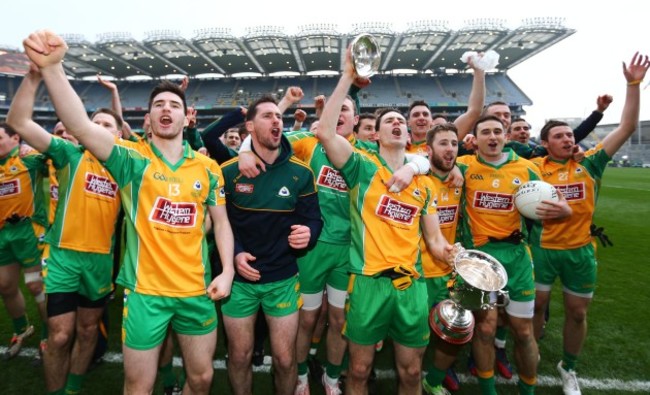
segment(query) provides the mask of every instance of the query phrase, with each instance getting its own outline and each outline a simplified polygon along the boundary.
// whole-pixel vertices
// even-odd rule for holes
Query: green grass
[[[648,267],[650,232],[650,169],[607,168],[598,204],[595,223],[603,227],[615,246],[598,249],[599,262],[598,285],[589,314],[589,334],[578,365],[579,377],[600,380],[613,379],[650,381],[650,341],[648,328],[650,297],[650,271]],[[0,361],[0,380],[3,394],[36,394],[45,392],[41,368],[32,368],[30,358],[19,357],[9,361]],[[551,317],[544,339],[540,341],[541,361],[538,373],[543,376],[557,377],[555,366],[561,355],[562,297],[560,287],[555,285],[551,303]],[[85,394],[120,394],[123,380],[122,364],[104,363],[88,374],[84,387]],[[120,331],[121,299],[119,294],[110,306],[111,311],[110,352],[120,352],[119,335]],[[271,378],[268,373],[255,373],[254,394],[272,394]],[[231,394],[225,370],[216,370],[212,390],[214,394]],[[387,370],[392,368],[392,349],[388,341],[385,349],[376,356],[377,369]],[[0,339],[5,343],[11,336],[11,325],[5,311],[0,309]],[[396,394],[396,381],[386,379],[378,382],[378,394]],[[619,391],[583,389],[583,393],[608,395],[632,393],[623,389]],[[508,384],[497,384],[499,394],[517,394],[516,386]],[[458,394],[479,394],[477,385],[469,383],[463,385]],[[560,387],[538,387],[536,394],[561,394]],[[225,353],[223,336],[220,335],[216,359],[223,359]],[[466,356],[462,355],[457,365],[459,372],[464,373]],[[30,317],[36,317],[33,301],[27,296]],[[36,335],[27,341],[27,347],[37,347]],[[313,385],[311,393],[322,394],[321,386]]]

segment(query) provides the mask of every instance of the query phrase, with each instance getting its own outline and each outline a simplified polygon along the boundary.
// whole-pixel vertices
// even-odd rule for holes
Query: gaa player
[[[163,82],[156,86],[150,95],[148,108],[152,134],[151,142],[147,144],[122,141],[88,119],[82,103],[67,79],[61,63],[68,47],[62,38],[49,31],[37,31],[24,40],[26,55],[39,67],[57,113],[78,141],[104,163],[117,182],[125,205],[128,249],[117,281],[125,287],[125,302],[122,332],[125,376],[124,392],[132,394],[151,393],[154,386],[160,348],[170,322],[178,337],[187,374],[184,392],[202,394],[209,393],[213,373],[212,360],[216,344],[217,315],[212,300],[229,296],[233,275],[233,238],[225,207],[221,170],[216,163],[192,151],[182,139],[182,131],[186,118],[186,105],[184,93],[175,83]],[[208,211],[213,220],[216,241],[223,265],[223,272],[210,283],[210,268],[203,224]]]
[[[541,179],[537,167],[505,147],[505,128],[501,119],[494,116],[486,116],[479,119],[475,128],[476,155],[459,157],[458,162],[465,180],[460,228],[464,247],[481,250],[493,256],[502,263],[508,274],[507,287],[511,301],[505,309],[515,338],[515,352],[519,366],[519,389],[522,394],[533,393],[536,379],[538,352],[532,325],[535,298],[532,262],[526,243],[526,228],[522,217],[514,207],[514,194],[519,186],[531,180]],[[484,395],[495,395],[494,362],[495,358],[494,339],[497,323],[497,309],[475,312],[476,324],[473,340],[473,353],[477,368],[480,388]],[[567,216],[571,213],[566,201],[550,205],[546,218]]]
[[[638,125],[640,102],[640,86],[650,65],[648,57],[636,53],[627,67],[624,63],[623,73],[627,83],[627,93],[619,126],[604,138],[595,152],[589,155],[580,163],[572,159],[575,142],[574,133],[566,123],[558,121],[550,121],[542,128],[540,137],[543,145],[548,151],[548,156],[532,160],[539,168],[544,180],[554,185],[564,196],[573,210],[572,217],[555,220],[535,221],[530,238],[535,266],[536,297],[535,306],[535,335],[539,337],[544,321],[544,314],[553,284],[557,276],[562,280],[565,310],[563,356],[557,367],[563,382],[563,390],[566,395],[580,395],[580,391],[575,371],[576,362],[587,334],[587,311],[593,296],[596,281],[597,267],[593,242],[590,232],[600,182],[608,162],[633,133]]]
[[[346,320],[343,333],[348,339],[350,363],[346,386],[346,393],[359,394],[367,392],[367,383],[375,352],[375,344],[389,335],[393,337],[400,393],[419,393],[421,389],[421,368],[424,351],[429,341],[428,309],[425,285],[416,267],[419,254],[420,226],[423,231],[429,248],[438,259],[447,260],[452,248],[440,232],[433,199],[433,185],[427,177],[415,177],[412,183],[400,192],[393,192],[385,185],[393,172],[404,164],[407,135],[406,119],[394,109],[386,109],[380,112],[377,118],[379,145],[379,156],[372,159],[355,150],[346,138],[337,134],[337,126],[346,95],[356,75],[348,49],[343,73],[332,95],[326,103],[318,128],[317,136],[334,167],[340,171],[350,191],[352,231],[351,235],[349,295]]]
[[[109,294],[112,290],[114,232],[120,205],[118,186],[115,181],[97,159],[88,151],[71,141],[54,137],[31,119],[35,97],[41,78],[37,68],[32,66],[17,92],[8,115],[8,120],[27,143],[50,158],[59,175],[59,198],[55,219],[46,236],[46,241],[49,245],[49,254],[44,260],[44,277],[46,285],[49,336],[43,355],[46,383],[49,393],[78,392],[94,351],[98,333],[98,323],[101,317]],[[121,136],[122,120],[113,110],[101,109],[91,116],[92,122],[103,127],[115,136]]]
[[[40,155],[28,155],[21,158],[19,154],[20,136],[8,124],[0,123],[0,295],[13,325],[14,332],[7,350],[3,357],[9,359],[18,355],[24,340],[34,333],[34,327],[29,323],[25,310],[25,300],[20,288],[20,273],[22,268],[26,286],[36,301],[45,333],[46,317],[45,297],[41,273],[41,252],[39,241],[47,222],[42,189],[43,173],[47,171],[44,157]]]

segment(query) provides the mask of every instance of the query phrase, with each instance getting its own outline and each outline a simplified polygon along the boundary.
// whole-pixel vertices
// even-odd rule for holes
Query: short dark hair
[[[354,126],[353,130],[356,134],[358,131],[362,120],[367,119],[371,120],[376,121],[377,117],[376,118],[375,114],[369,113],[363,113],[359,115],[359,119],[357,124]]]
[[[456,126],[452,123],[446,122],[448,123],[440,124],[435,126],[427,132],[426,137],[426,145],[430,146],[438,133],[449,131],[454,132],[458,136],[458,130]]]
[[[165,92],[169,92],[179,96],[183,104],[183,108],[185,113],[187,111],[187,107],[185,93],[179,85],[168,80],[163,80],[152,90],[149,97],[148,109],[150,112],[153,103],[153,99],[159,94]]]
[[[381,118],[386,114],[390,112],[396,112],[400,114],[403,114],[398,110],[400,109],[392,108],[381,108],[383,109],[379,109],[376,113],[376,117],[375,126],[376,130],[379,130],[380,126]]]
[[[425,101],[421,100],[416,100],[418,101],[413,101],[410,105],[408,109],[408,114],[410,115],[411,110],[415,107],[418,106],[422,106],[426,107],[429,111],[431,111],[430,107]]]
[[[548,136],[552,128],[560,126],[569,126],[568,123],[562,121],[554,120],[549,120],[542,128],[540,132],[540,140],[544,141],[548,141]]]
[[[246,116],[245,120],[250,121],[254,119],[257,113],[257,107],[261,104],[265,103],[269,103],[278,104],[277,100],[270,94],[265,94],[253,102],[249,107]]]
[[[6,134],[10,137],[11,137],[17,134],[16,131],[5,122],[0,122],[0,129],[4,129]]]
[[[117,128],[118,130],[122,130],[123,126],[123,119],[118,113],[111,109],[107,108],[100,108],[98,109],[92,113],[90,117],[91,121],[97,114],[103,113],[111,116],[115,119]]]
[[[444,114],[438,113],[434,113],[436,114],[432,114],[432,119],[434,120],[440,118],[444,119],[447,122],[449,122],[448,116]]]
[[[508,104],[506,102],[500,101],[493,101],[484,106],[483,110],[481,115],[485,115],[488,109],[493,106],[500,105],[504,105],[508,107],[509,108]]]
[[[476,135],[476,130],[479,124],[482,123],[489,121],[496,121],[498,122],[504,127],[503,123],[501,119],[495,116],[491,115],[482,115],[476,122],[474,127],[473,134]]]

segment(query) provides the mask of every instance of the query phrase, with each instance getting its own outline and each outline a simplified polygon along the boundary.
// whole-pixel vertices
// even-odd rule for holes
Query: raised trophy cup
[[[360,34],[354,38],[351,44],[351,52],[353,64],[356,72],[359,77],[369,78],[379,70],[381,57],[380,46],[376,39],[372,36],[368,34]]]
[[[484,310],[507,305],[509,299],[506,291],[502,291],[508,280],[507,272],[498,260],[486,253],[476,250],[466,250],[456,243],[459,250],[454,259],[454,272],[449,283],[450,298],[441,302],[431,309],[429,317],[429,323],[433,331],[442,339],[452,344],[465,344],[471,340],[475,322],[471,310]]]

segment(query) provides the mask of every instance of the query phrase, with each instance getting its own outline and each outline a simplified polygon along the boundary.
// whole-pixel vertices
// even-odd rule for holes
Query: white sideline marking
[[[646,192],[650,192],[650,190],[648,189],[641,188],[637,188],[619,185],[604,185],[600,188],[606,188],[625,189],[639,191]]]
[[[614,379],[594,379],[579,377],[578,379],[581,389],[610,390],[614,390],[630,392],[639,392],[650,393],[650,381],[633,380],[629,381]],[[561,387],[562,383],[559,377],[549,376],[537,376],[537,386],[544,387]],[[122,363],[122,353],[108,352],[103,357],[104,362],[113,363]],[[271,356],[265,356],[264,361],[264,365],[257,367],[253,367],[253,372],[270,373]],[[392,370],[385,370],[376,370],[377,378],[383,380],[395,379],[395,372]],[[468,374],[459,373],[458,377],[461,383],[469,383],[478,384],[478,380],[474,377]],[[20,356],[29,358],[33,358],[37,352],[36,348],[22,348]],[[226,370],[226,363],[224,359],[213,360],[213,367],[217,370]],[[502,377],[497,377],[496,382],[502,384],[516,385],[517,381],[514,377],[510,380],[503,379]],[[173,365],[177,367],[182,366],[182,362],[180,357],[174,357]],[[0,345],[0,354],[4,354],[8,348]]]

